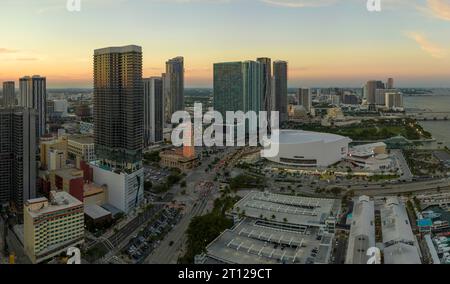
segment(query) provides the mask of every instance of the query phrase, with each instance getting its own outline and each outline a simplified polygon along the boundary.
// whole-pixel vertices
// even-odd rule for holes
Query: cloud
[[[427,0],[427,4],[429,12],[434,16],[438,18],[443,20],[450,21],[450,1],[446,0]]]
[[[337,2],[337,0],[260,0],[263,2],[270,5],[280,6],[285,7],[294,8],[315,7],[328,6],[333,4]]]
[[[434,43],[430,41],[423,35],[417,32],[410,32],[406,34],[410,39],[414,40],[420,47],[420,48],[431,56],[435,58],[444,58],[446,55],[446,51],[441,47]]]
[[[17,52],[17,50],[14,50],[6,48],[0,48],[0,54],[13,53]]]

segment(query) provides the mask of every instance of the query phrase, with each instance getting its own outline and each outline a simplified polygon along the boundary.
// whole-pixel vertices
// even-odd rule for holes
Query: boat
[[[434,212],[435,211],[429,210],[427,211],[423,211],[422,214],[425,219],[435,219],[439,218],[442,214]]]
[[[435,221],[432,226],[432,230],[437,230],[435,231],[445,229],[449,227],[449,222],[447,221]]]

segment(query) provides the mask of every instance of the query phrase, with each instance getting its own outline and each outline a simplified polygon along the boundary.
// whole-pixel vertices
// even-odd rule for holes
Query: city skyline
[[[82,1],[82,9],[79,13],[66,11],[66,0],[47,0],[37,3],[20,0],[11,1],[6,0],[0,13],[1,26],[16,23],[3,31],[3,37],[9,39],[0,45],[0,81],[15,81],[27,74],[39,74],[47,78],[49,88],[79,87],[92,88],[92,50],[104,46],[119,46],[132,43],[143,47],[143,77],[160,76],[164,72],[166,60],[179,56],[185,57],[186,87],[212,87],[213,63],[251,60],[257,57],[270,57],[273,61],[284,60],[289,63],[289,87],[360,87],[369,79],[396,78],[396,85],[400,87],[450,87],[450,40],[446,36],[450,30],[450,20],[447,13],[450,9],[448,2],[440,0],[416,1],[382,0],[382,11],[378,13],[368,12],[364,1],[250,0],[246,1],[230,0],[106,1],[102,0]],[[29,27],[39,27],[39,32]],[[119,15],[124,21],[116,21]],[[171,23],[170,18],[178,19]]]

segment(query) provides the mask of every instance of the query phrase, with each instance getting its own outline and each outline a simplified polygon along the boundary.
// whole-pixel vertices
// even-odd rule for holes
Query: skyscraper
[[[376,103],[376,90],[379,89],[384,89],[385,87],[383,82],[379,81],[369,81],[365,84],[364,89],[364,97],[369,105],[375,105]]]
[[[258,113],[264,109],[264,79],[263,64],[256,61],[246,61],[242,62],[231,62],[214,64],[214,109],[222,114],[225,121],[227,111],[241,111],[245,113],[249,111],[254,111]],[[256,126],[257,121],[253,121],[246,125]],[[247,131],[250,128],[246,127]]]
[[[171,59],[166,62],[166,72],[164,76],[163,75],[164,81],[163,80],[164,87],[164,107],[165,123],[171,124],[171,120],[172,114],[177,111],[184,110],[184,57],[177,57],[172,59]]]
[[[263,110],[270,112],[272,109],[272,68],[271,59],[269,58],[258,58],[257,61],[262,64],[263,72],[263,95],[264,93],[263,101],[264,103]]]
[[[111,47],[95,50],[94,55],[94,127],[96,156],[103,163],[115,168],[136,169],[141,164],[143,143],[143,101],[142,66],[142,50],[140,46],[131,45],[122,47]]]
[[[39,74],[31,77],[27,76],[19,79],[19,83],[20,97],[20,106],[27,108],[32,108],[37,110],[37,125],[36,129],[37,133],[37,138],[42,137],[46,132],[47,106],[47,102],[46,77],[40,77]]]
[[[11,107],[15,106],[16,102],[15,89],[15,82],[13,81],[6,81],[8,82],[3,82],[3,107]]]
[[[161,77],[151,77],[143,80],[144,90],[144,146],[147,147],[152,143],[157,143],[163,141],[163,129],[164,125],[163,108],[163,85]]]
[[[90,163],[93,170],[93,179],[95,183],[108,185],[108,203],[127,213],[134,209],[142,203],[143,197],[144,175],[142,163],[144,112],[144,93],[142,79],[142,51],[141,47],[134,45],[119,47],[110,47],[94,50],[94,135],[95,149],[97,160]]]
[[[303,106],[307,112],[311,112],[312,102],[310,89],[306,88],[299,88],[297,92],[297,94],[299,105]]]
[[[0,109],[0,204],[12,202],[18,211],[22,212],[23,202],[36,196],[36,174],[37,170],[36,155],[37,140],[36,139],[36,124],[37,114],[36,110],[16,107],[17,108]]]
[[[388,78],[388,80],[386,86],[387,89],[394,89],[394,79],[392,78]]]
[[[287,100],[288,92],[288,63],[285,61],[275,61],[273,64],[273,96],[274,100],[273,102],[274,110],[279,112],[279,119],[280,123],[288,120]]]

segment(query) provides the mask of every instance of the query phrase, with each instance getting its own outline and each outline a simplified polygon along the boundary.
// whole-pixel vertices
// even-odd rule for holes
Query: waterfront
[[[412,111],[423,110],[437,112],[450,112],[450,94],[446,95],[434,95],[412,96],[404,96],[404,104],[407,112]],[[423,121],[419,123],[424,127],[424,129],[430,132],[440,145],[438,146],[445,146],[450,147],[450,121]]]

